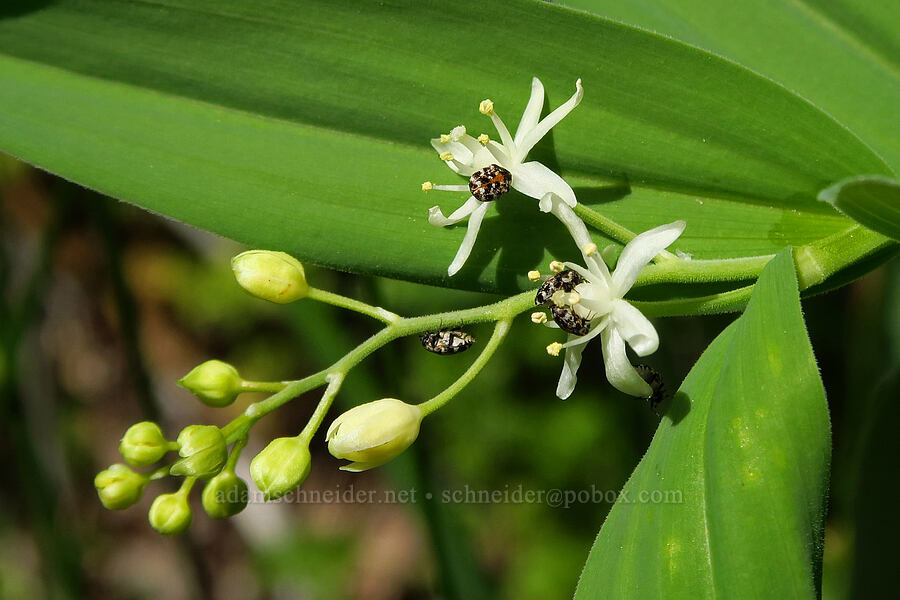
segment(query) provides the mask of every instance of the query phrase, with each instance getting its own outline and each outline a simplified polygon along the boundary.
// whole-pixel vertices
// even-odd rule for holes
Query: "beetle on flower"
[[[584,224],[571,208],[578,204],[573,190],[560,176],[538,161],[523,162],[531,149],[557,124],[582,101],[583,91],[580,79],[576,81],[576,92],[564,103],[541,120],[540,115],[544,100],[544,88],[539,79],[533,77],[531,95],[514,137],[497,113],[491,100],[485,100],[480,103],[479,112],[490,117],[503,143],[490,140],[485,133],[474,139],[462,125],[430,142],[441,158],[454,172],[470,178],[467,185],[436,185],[427,181],[421,186],[424,191],[438,190],[470,193],[468,201],[446,217],[438,206],[430,208],[428,219],[432,225],[444,227],[468,219],[467,233],[447,271],[450,276],[458,272],[464,264],[471,252],[489,203],[513,189],[538,200],[541,212],[552,212],[568,229],[580,249],[591,242]]]
[[[548,353],[555,356],[565,348],[564,366],[557,387],[557,396],[565,400],[574,389],[584,347],[593,337],[600,336],[607,378],[614,387],[627,394],[640,397],[649,397],[653,392],[651,387],[629,362],[626,353],[626,342],[638,356],[646,356],[656,351],[659,344],[658,334],[648,319],[623,297],[631,288],[644,268],[662,251],[676,240],[684,230],[686,223],[680,220],[640,233],[625,246],[612,273],[596,251],[586,253],[587,269],[570,262],[552,265],[557,273],[546,281],[539,290],[535,299],[536,304],[549,306],[553,321],[545,325],[565,330],[569,335],[565,343],[553,343],[547,347]],[[536,323],[544,320],[532,317]]]

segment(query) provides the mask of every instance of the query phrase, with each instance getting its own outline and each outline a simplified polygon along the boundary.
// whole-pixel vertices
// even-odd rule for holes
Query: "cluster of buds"
[[[95,477],[95,487],[102,503],[107,509],[120,510],[138,503],[149,483],[167,476],[182,477],[184,482],[176,492],[159,494],[152,502],[148,515],[151,526],[164,535],[179,535],[189,527],[192,517],[188,496],[197,480],[206,480],[201,496],[202,509],[211,517],[218,519],[234,516],[246,508],[249,498],[248,484],[234,472],[238,458],[247,441],[246,431],[230,439],[225,429],[210,425],[190,425],[182,429],[174,441],[168,440],[158,424],[145,420],[129,427],[120,441],[119,450],[125,462],[113,464]],[[415,441],[423,415],[420,408],[392,398],[386,398],[351,409],[333,421],[326,435],[329,450],[335,457],[352,461],[341,469],[357,472],[382,465],[401,453]],[[237,282],[254,296],[277,303],[286,303],[306,297],[310,289],[302,265],[285,253],[254,250],[235,256],[232,265]],[[300,435],[273,439],[250,463],[250,476],[267,501],[279,498],[303,484],[311,470],[310,435],[305,429]],[[286,382],[259,382],[245,380],[234,366],[219,360],[209,360],[195,367],[177,382],[205,404],[214,407],[229,406],[245,391],[280,391]],[[152,468],[171,452],[177,452],[178,458],[164,466]],[[135,469],[149,467],[145,473]]]

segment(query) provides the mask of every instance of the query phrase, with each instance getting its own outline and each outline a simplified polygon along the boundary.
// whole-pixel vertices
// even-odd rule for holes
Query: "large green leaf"
[[[818,196],[820,200],[827,202],[843,213],[869,228],[900,242],[900,182],[894,179],[875,176],[862,176],[844,180],[822,191]]]
[[[676,41],[604,19],[539,2],[519,0],[494,5],[465,0],[453,3],[259,2],[252,5],[234,0],[175,2],[64,0],[35,8],[28,3],[6,3],[0,13],[0,149],[97,190],[249,244],[290,251],[302,259],[337,268],[462,287],[509,291],[529,285],[523,273],[552,257],[572,257],[578,253],[554,218],[537,213],[534,202],[513,193],[491,209],[472,258],[460,274],[448,281],[445,270],[463,234],[463,228],[437,229],[426,224],[426,209],[435,202],[452,209],[465,199],[454,194],[420,191],[421,181],[457,182],[428,146],[428,139],[460,123],[491,130],[475,109],[481,98],[491,96],[506,119],[514,122],[526,101],[532,74],[543,78],[553,107],[570,94],[576,77],[585,80],[586,100],[533,153],[571,178],[580,199],[636,230],[685,217],[690,225],[678,248],[699,258],[727,258],[774,253],[785,246],[807,244],[842,232],[851,222],[815,200],[817,191],[838,180],[863,173],[890,174],[890,169],[863,142],[815,106],[754,72]]]
[[[605,521],[584,568],[575,598],[788,598],[815,597],[819,583],[824,517],[830,458],[830,427],[824,392],[802,317],[791,255],[783,251],[764,270],[745,313],[720,334],[699,360],[677,392],[649,448]]]
[[[775,0],[632,0],[625,2],[610,0],[565,0],[564,4],[583,8],[594,13],[659,32],[736,61],[782,84],[826,111],[857,134],[886,159],[895,170],[900,168],[900,140],[897,135],[897,107],[900,103],[900,44],[897,32],[900,27],[900,4],[893,0],[801,0],[790,2]]]

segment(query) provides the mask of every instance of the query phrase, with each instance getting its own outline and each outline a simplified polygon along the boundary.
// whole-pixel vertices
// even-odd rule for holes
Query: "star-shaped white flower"
[[[539,79],[533,78],[531,95],[514,137],[495,110],[492,100],[483,100],[479,107],[480,112],[490,117],[500,136],[502,143],[491,140],[484,133],[475,139],[467,133],[465,126],[458,126],[449,133],[431,140],[432,145],[452,171],[470,178],[469,185],[435,185],[428,181],[422,185],[424,191],[436,190],[460,192],[466,191],[472,194],[463,205],[446,217],[437,205],[429,210],[429,222],[436,226],[448,226],[469,218],[467,232],[459,249],[447,272],[452,276],[462,267],[471,252],[489,203],[512,188],[539,201],[540,211],[553,213],[564,223],[580,248],[590,243],[590,237],[584,224],[571,209],[578,203],[573,190],[560,176],[538,161],[523,162],[531,149],[557,124],[581,102],[583,91],[580,79],[576,81],[576,91],[570,99],[541,120],[540,115],[544,100],[544,88]]]
[[[557,387],[557,396],[565,400],[574,389],[584,347],[593,337],[600,336],[607,378],[612,385],[624,393],[640,397],[650,397],[652,389],[631,364],[626,354],[626,343],[640,356],[646,356],[656,351],[659,344],[658,334],[649,320],[623,297],[631,288],[642,270],[663,250],[678,238],[687,224],[680,220],[641,233],[625,246],[612,274],[596,251],[586,257],[587,268],[568,262],[556,267],[567,269],[548,279],[538,292],[536,303],[549,305],[555,322],[546,325],[566,330],[570,335],[565,343],[548,345],[548,352],[555,355],[562,349],[566,350],[563,369]]]

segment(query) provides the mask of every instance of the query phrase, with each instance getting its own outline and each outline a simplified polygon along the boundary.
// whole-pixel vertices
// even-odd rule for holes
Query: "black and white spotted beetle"
[[[559,306],[552,301],[552,297],[556,292],[561,291],[568,293],[574,291],[576,286],[585,280],[574,270],[564,270],[548,278],[540,287],[535,298],[535,305],[548,305],[554,322],[564,331],[581,336],[590,332],[590,320],[580,316],[569,306]]]
[[[423,347],[430,352],[441,355],[447,355],[456,354],[468,350],[473,344],[475,339],[472,335],[460,330],[450,330],[442,329],[435,332],[428,332],[424,333],[420,336],[420,340]]]
[[[490,202],[509,192],[511,184],[512,173],[496,164],[492,164],[478,171],[471,175],[468,185],[472,196],[481,202]]]

